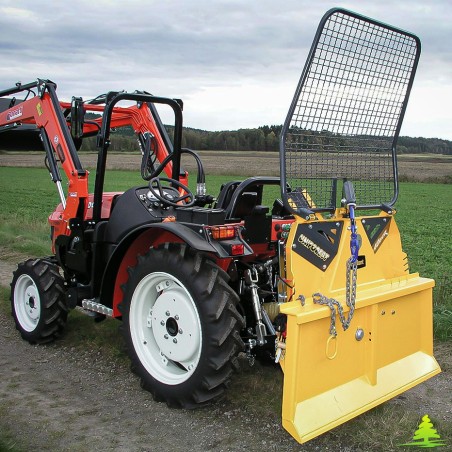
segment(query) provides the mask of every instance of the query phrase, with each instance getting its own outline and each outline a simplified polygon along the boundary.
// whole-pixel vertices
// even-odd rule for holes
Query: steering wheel
[[[177,203],[191,199],[183,205],[186,207],[190,207],[194,205],[195,201],[195,196],[187,186],[176,180],[171,178],[155,177],[149,181],[149,189],[152,195],[154,195],[158,200],[167,205],[175,207],[181,206]],[[175,188],[179,188],[186,192],[185,194],[177,196],[172,196],[164,190],[169,190],[176,192]]]

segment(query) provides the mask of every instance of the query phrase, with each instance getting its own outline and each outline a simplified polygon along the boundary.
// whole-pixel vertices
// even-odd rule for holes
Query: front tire
[[[204,255],[195,252],[184,245],[168,244],[151,250],[144,256],[139,256],[137,266],[129,271],[130,277],[124,289],[124,298],[120,306],[123,316],[124,335],[133,370],[141,379],[142,387],[150,391],[156,400],[166,401],[169,406],[188,408],[193,408],[222,394],[237,363],[237,354],[244,348],[239,333],[244,321],[235,308],[238,297],[227,283],[228,276],[211,260]]]
[[[32,344],[49,342],[57,338],[65,327],[68,311],[64,298],[64,282],[59,273],[57,266],[43,259],[31,259],[19,264],[14,274],[11,286],[11,304],[12,314],[17,328],[23,338]]]

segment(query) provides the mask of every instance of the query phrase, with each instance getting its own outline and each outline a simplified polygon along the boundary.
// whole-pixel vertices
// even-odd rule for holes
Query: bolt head
[[[364,337],[364,330],[362,328],[358,328],[355,333],[355,338],[357,341],[361,341]]]

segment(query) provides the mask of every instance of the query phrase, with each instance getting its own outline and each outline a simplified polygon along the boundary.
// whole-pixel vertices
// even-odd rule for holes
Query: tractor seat
[[[233,218],[242,219],[248,216],[252,215],[253,212],[258,203],[258,192],[243,192],[237,199],[236,203],[231,203],[226,210],[226,217],[231,219]]]

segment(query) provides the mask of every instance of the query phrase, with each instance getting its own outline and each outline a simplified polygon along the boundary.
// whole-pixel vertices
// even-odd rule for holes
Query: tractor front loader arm
[[[17,83],[15,87],[0,92],[0,98],[23,94],[26,98],[22,101],[16,101],[15,97],[11,98],[10,105],[5,111],[0,112],[0,138],[2,129],[7,130],[18,127],[24,124],[36,126],[40,131],[41,138],[49,161],[49,168],[53,180],[58,184],[60,197],[64,208],[60,213],[60,228],[55,235],[68,234],[68,221],[72,218],[76,217],[81,203],[85,202],[88,196],[88,173],[82,166],[56,94],[56,86],[52,81],[39,79],[35,82],[24,84]],[[66,200],[61,187],[61,179],[58,174],[56,161],[60,162],[67,178],[68,188],[68,194]],[[37,91],[36,95],[33,90]]]

